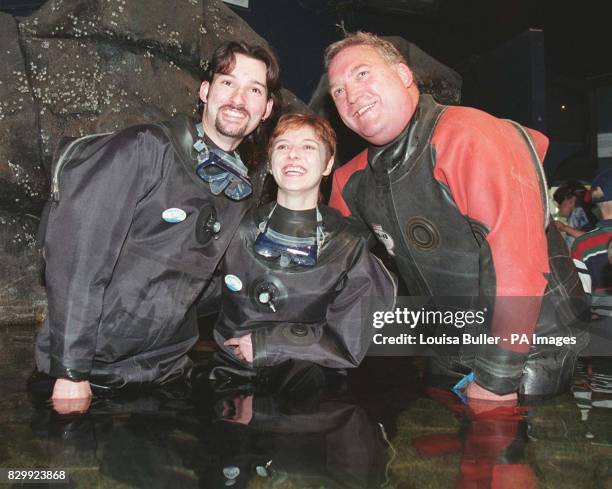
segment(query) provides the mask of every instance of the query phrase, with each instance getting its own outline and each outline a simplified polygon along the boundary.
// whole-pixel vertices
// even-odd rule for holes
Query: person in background
[[[574,240],[571,249],[571,254],[586,292],[591,295],[591,311],[599,316],[612,316],[612,266],[609,260],[608,255],[612,239],[612,170],[606,170],[598,175],[592,182],[592,195],[593,201],[599,208],[602,218],[593,230],[583,233]]]
[[[590,199],[590,195],[587,188],[577,182],[569,182],[558,187],[554,193],[553,198],[557,204],[559,209],[559,214],[567,220],[567,224],[557,220],[555,223],[560,232],[565,233],[565,237],[568,247],[571,247],[574,239],[593,229],[597,223],[597,219],[591,211]]]

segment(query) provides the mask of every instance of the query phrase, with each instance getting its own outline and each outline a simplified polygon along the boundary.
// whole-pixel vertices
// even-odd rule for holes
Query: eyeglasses
[[[252,185],[247,173],[247,171],[241,163],[230,155],[225,153],[220,154],[213,149],[211,149],[203,160],[196,166],[196,172],[199,177],[210,185],[210,189],[213,194],[217,195],[224,192],[227,197],[236,201],[241,200],[249,196],[252,192]]]

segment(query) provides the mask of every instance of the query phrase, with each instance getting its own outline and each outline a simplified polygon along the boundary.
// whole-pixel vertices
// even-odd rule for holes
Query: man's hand
[[[224,342],[224,346],[234,346],[234,353],[238,359],[251,363],[253,362],[253,349],[252,345],[251,334],[248,334],[238,338],[232,338]]]
[[[515,406],[518,402],[518,396],[516,392],[503,395],[498,395],[480,386],[475,382],[470,382],[467,388],[466,393],[469,407],[477,414],[503,406]]]
[[[54,410],[60,414],[83,413],[87,411],[91,403],[92,393],[90,385],[88,381],[73,381],[66,379],[58,378],[55,383],[51,400]]]

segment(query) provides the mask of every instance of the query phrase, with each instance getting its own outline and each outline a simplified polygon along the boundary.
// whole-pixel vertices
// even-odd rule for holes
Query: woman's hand
[[[224,344],[226,346],[234,346],[234,353],[238,359],[251,363],[253,362],[253,351],[251,335],[249,332],[249,334],[236,338],[232,338],[225,341]]]

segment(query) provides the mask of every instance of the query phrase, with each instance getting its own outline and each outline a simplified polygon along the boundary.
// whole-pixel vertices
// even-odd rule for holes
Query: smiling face
[[[418,99],[418,91],[414,83],[412,73],[405,63],[388,63],[375,48],[365,45],[353,45],[344,49],[333,57],[328,68],[330,92],[341,118],[348,127],[372,144],[379,145],[387,144],[397,137],[408,124],[415,110]]]
[[[262,119],[267,118],[272,110],[272,101],[268,96],[266,81],[266,67],[265,62],[237,53],[232,69],[227,73],[216,73],[211,82],[206,81],[202,83],[200,90],[200,98],[205,104],[202,121],[205,133],[222,149],[227,151],[235,149],[243,138],[255,130]]]
[[[296,210],[313,209],[317,204],[320,183],[323,177],[330,174],[333,164],[333,158],[325,144],[315,133],[312,127],[305,125],[297,128],[291,128],[275,137],[271,145],[270,158],[270,170],[278,186],[277,202],[285,207]]]

